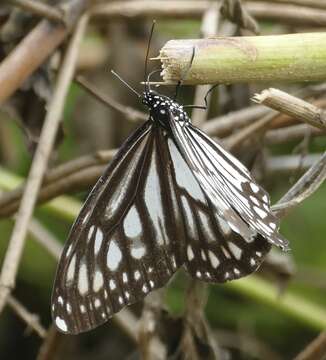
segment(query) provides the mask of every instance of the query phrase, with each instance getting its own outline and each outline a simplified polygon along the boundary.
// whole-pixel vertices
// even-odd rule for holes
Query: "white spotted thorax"
[[[141,300],[152,291],[166,285],[176,271],[182,266],[193,278],[212,283],[221,283],[243,277],[257,270],[273,244],[287,251],[289,243],[278,232],[279,225],[270,208],[269,196],[255,181],[249,172],[239,161],[192,124],[182,106],[169,98],[148,89],[141,100],[149,108],[149,120],[134,132],[126,141],[92,190],[71,230],[59,263],[52,295],[52,317],[57,328],[64,333],[77,334],[97,327],[126,306]]]
[[[143,93],[143,98],[142,102],[149,108],[150,114],[150,119],[153,121],[159,121],[163,125],[168,125],[168,117],[171,113],[173,115],[174,121],[178,121],[179,123],[190,122],[190,119],[187,114],[183,109],[183,106],[172,100],[169,97],[161,95],[151,90]]]

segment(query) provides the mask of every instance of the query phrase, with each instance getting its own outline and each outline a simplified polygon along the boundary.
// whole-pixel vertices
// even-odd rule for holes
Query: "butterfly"
[[[90,193],[71,229],[58,266],[52,297],[52,316],[57,329],[64,333],[77,334],[97,327],[126,306],[142,300],[148,293],[165,285],[179,268],[183,267],[192,277],[206,282],[219,283],[240,278],[257,270],[273,244],[285,250],[289,248],[288,242],[278,231],[278,221],[271,211],[269,196],[255,181],[244,165],[192,124],[184,108],[175,101],[152,90],[145,83],[145,91],[140,97],[143,103],[149,110],[149,119],[126,140]]]

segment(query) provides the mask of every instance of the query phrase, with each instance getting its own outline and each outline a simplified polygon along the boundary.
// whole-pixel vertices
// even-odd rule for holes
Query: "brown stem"
[[[15,280],[21,257],[30,220],[32,216],[38,193],[48,162],[51,151],[54,144],[56,132],[60,123],[62,113],[65,100],[73,74],[77,60],[78,50],[85,30],[88,22],[88,16],[84,15],[79,20],[75,31],[68,48],[58,78],[56,88],[45,119],[37,149],[33,160],[20,206],[3,264],[0,277],[0,312],[6,303],[7,298],[15,284]]]

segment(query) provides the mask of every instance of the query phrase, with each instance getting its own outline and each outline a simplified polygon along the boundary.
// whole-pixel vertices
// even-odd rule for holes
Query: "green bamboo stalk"
[[[306,325],[319,331],[326,329],[326,311],[316,304],[290,291],[286,291],[284,295],[279,296],[277,287],[265,280],[261,279],[254,275],[239,280],[230,282],[224,285],[229,289],[270,307],[300,321]],[[80,202],[68,196],[61,196],[43,205],[43,209],[54,215],[69,221],[73,221],[79,213],[81,206]],[[0,166],[0,187],[4,190],[12,190],[24,181],[18,176],[5,169]]]
[[[291,82],[321,81],[326,79],[326,32],[324,33],[307,33],[283,35],[240,37],[220,37],[204,39],[186,40],[172,40],[167,42],[160,51],[160,55],[157,59],[161,60],[163,69],[162,76],[165,84],[174,84],[187,74],[184,84],[211,84],[226,83],[283,81]],[[189,70],[191,55],[195,48],[195,57]]]

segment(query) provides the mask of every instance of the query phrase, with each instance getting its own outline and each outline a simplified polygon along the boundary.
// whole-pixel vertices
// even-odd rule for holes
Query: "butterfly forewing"
[[[72,229],[59,265],[52,298],[52,314],[58,328],[64,332],[73,333],[83,332],[98,326],[123,307],[140,300],[151,290],[163,286],[182,263],[182,252],[183,242],[178,240],[178,235],[183,239],[183,222],[176,203],[176,196],[172,178],[167,149],[164,145],[162,129],[151,122],[147,124],[130,139],[122,148],[92,191]],[[164,175],[160,174],[165,167]]]

